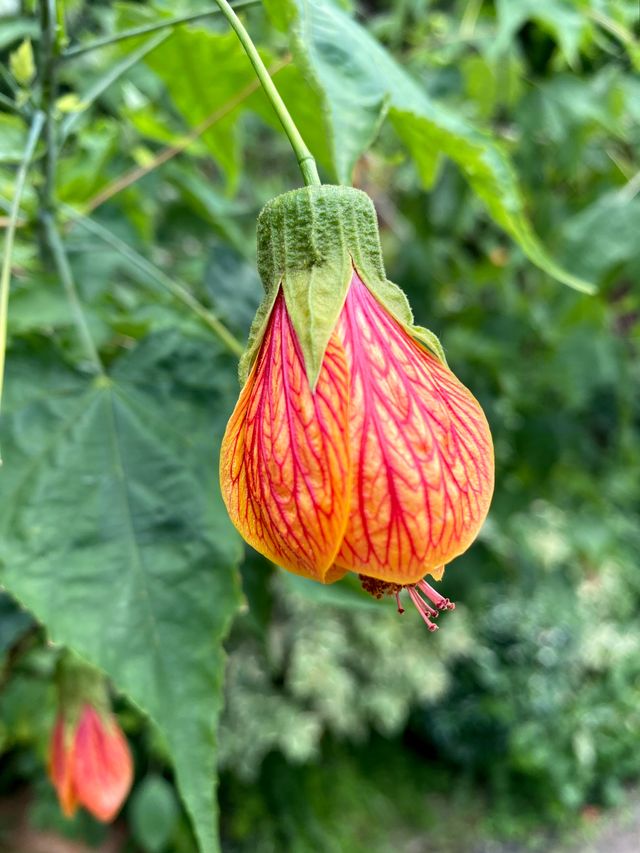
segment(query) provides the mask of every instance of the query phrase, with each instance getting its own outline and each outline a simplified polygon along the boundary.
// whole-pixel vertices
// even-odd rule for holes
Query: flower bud
[[[448,368],[438,339],[430,332],[415,325],[405,294],[385,277],[374,207],[366,194],[351,188],[324,186],[300,189],[273,199],[263,210],[258,221],[258,264],[267,295],[256,317],[240,370],[244,385],[223,439],[220,474],[223,496],[232,520],[247,542],[282,568],[324,583],[334,582],[349,571],[360,575],[364,588],[374,595],[399,594],[404,587],[432,631],[438,611],[453,606],[422,579],[428,574],[440,580],[445,564],[469,548],[487,514],[493,490],[493,448],[488,425],[480,405]]]
[[[79,804],[101,821],[110,822],[115,818],[129,792],[133,779],[133,765],[128,743],[115,717],[111,712],[105,682],[99,674],[74,662],[73,666],[66,664],[60,675],[60,706],[50,741],[49,775],[56,790],[61,808],[66,817],[73,817]]]

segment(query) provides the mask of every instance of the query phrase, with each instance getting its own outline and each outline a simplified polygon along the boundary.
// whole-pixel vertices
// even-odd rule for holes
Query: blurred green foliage
[[[411,612],[399,618],[390,602],[374,602],[349,578],[326,589],[276,571],[251,552],[239,567],[245,600],[228,636],[224,709],[216,736],[223,662],[220,644],[239,602],[236,570],[242,548],[225,517],[216,488],[216,447],[237,391],[235,359],[211,328],[211,311],[242,341],[261,293],[254,262],[255,218],[265,200],[300,183],[293,158],[238,44],[216,16],[79,54],[62,62],[55,113],[60,143],[55,191],[64,243],[91,333],[111,379],[94,379],[38,225],[45,143],[40,141],[22,204],[12,267],[7,386],[2,415],[0,573],[13,597],[0,597],[0,804],[0,846],[13,844],[11,811],[25,791],[28,822],[97,844],[109,833],[85,815],[63,822],[45,778],[47,739],[54,712],[53,671],[60,644],[70,644],[112,676],[121,720],[135,751],[137,782],[123,815],[126,850],[185,853],[215,849],[213,767],[218,761],[223,849],[231,851],[427,849],[464,852],[481,835],[512,836],[549,850],[549,832],[572,825],[585,807],[617,804],[640,773],[640,581],[636,566],[640,543],[640,300],[640,54],[637,4],[631,0],[461,0],[299,4],[293,1],[248,8],[244,16],[327,181],[352,179],[377,203],[390,278],[407,290],[418,322],[439,333],[451,365],[487,411],[495,439],[497,482],[494,504],[478,543],[448,569],[443,585],[458,606],[432,638]],[[26,139],[29,105],[39,97],[25,69],[28,36],[37,56],[41,39],[28,1],[0,20],[0,204],[6,217]],[[195,2],[87,3],[60,3],[70,45],[205,8]],[[549,278],[548,270],[598,286],[588,297]]]

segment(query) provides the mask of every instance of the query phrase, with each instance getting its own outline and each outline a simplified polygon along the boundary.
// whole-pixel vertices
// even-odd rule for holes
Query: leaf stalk
[[[7,334],[8,308],[11,271],[11,264],[16,227],[23,192],[28,169],[45,122],[45,116],[43,112],[37,111],[33,118],[23,156],[16,178],[14,193],[5,237],[4,248],[0,278],[0,406],[2,401]]]

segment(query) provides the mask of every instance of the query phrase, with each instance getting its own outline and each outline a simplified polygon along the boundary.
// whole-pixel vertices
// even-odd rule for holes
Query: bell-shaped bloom
[[[310,371],[314,353],[305,342],[307,329],[315,320],[295,301],[301,289],[296,278],[303,261],[290,273],[286,267],[271,299],[248,376],[226,430],[221,453],[221,487],[230,517],[247,542],[270,560],[291,572],[329,584],[349,571],[360,575],[363,587],[373,595],[398,594],[405,587],[431,631],[438,611],[454,606],[422,579],[428,574],[439,580],[446,564],[469,547],[486,517],[493,490],[493,449],[489,427],[480,405],[440,358],[419,340],[429,334],[398,319],[398,312],[411,312],[396,287],[374,273],[366,277],[378,285],[370,287],[349,257],[349,275],[335,320],[328,324],[328,340],[322,340],[318,368]],[[325,292],[341,294],[339,281],[331,285],[332,267],[324,263]],[[325,319],[334,299],[323,296],[314,329]],[[317,277],[307,283],[311,296],[318,290]],[[302,244],[321,245],[303,234]],[[286,245],[285,265],[293,253]],[[322,225],[325,240],[331,230]],[[289,306],[293,304],[297,328]]]
[[[109,822],[115,818],[129,792],[133,778],[133,768],[131,754],[125,737],[113,715],[98,710],[87,702],[80,707],[75,719],[70,719],[61,712],[58,716],[53,731],[50,745],[49,774],[57,793],[61,808],[66,817],[74,816],[78,806],[82,806],[100,821]]]

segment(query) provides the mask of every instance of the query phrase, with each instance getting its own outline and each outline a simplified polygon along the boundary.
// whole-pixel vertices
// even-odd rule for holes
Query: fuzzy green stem
[[[202,12],[194,13],[143,25],[126,30],[111,36],[96,39],[84,44],[76,45],[65,50],[62,55],[62,59],[69,60],[97,49],[115,44],[128,39],[147,34],[160,30],[198,21],[220,13],[220,9],[216,7]],[[232,8],[241,8],[247,6],[259,4],[262,0],[239,0]]]
[[[292,118],[285,104],[276,88],[260,56],[247,31],[231,7],[227,0],[216,0],[221,11],[237,35],[254,68],[267,97],[275,111],[288,137],[297,159],[306,186],[321,184],[315,160],[305,143]]]
[[[4,251],[0,276],[0,405],[2,400],[7,332],[8,307],[11,271],[11,263],[16,226],[22,196],[28,169],[34,154],[35,148],[45,122],[45,114],[38,111],[34,116],[20,166],[16,178],[14,194],[5,237]]]

